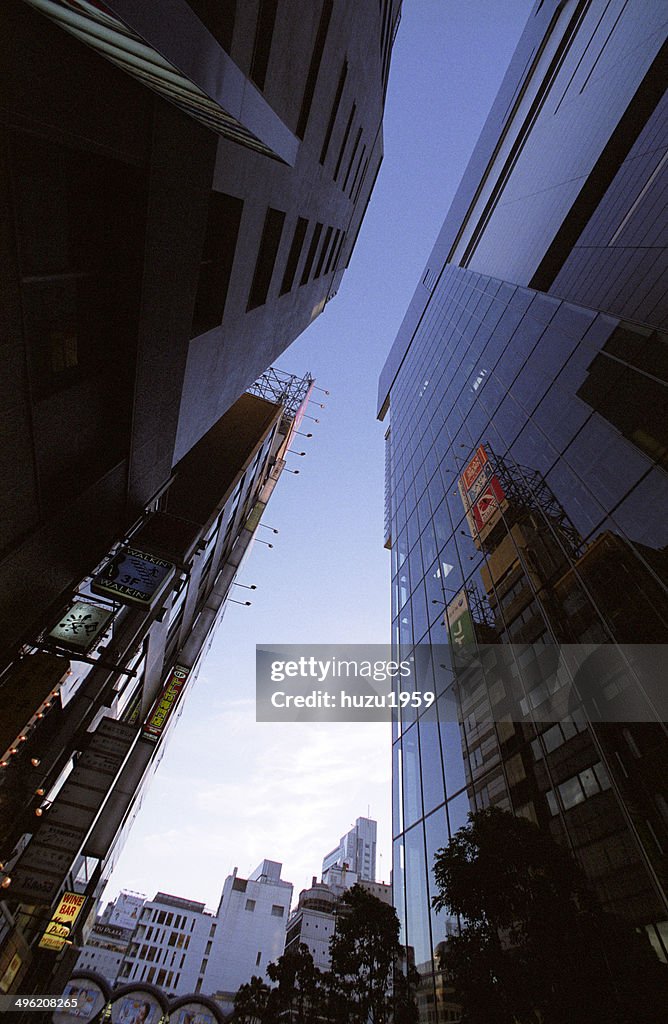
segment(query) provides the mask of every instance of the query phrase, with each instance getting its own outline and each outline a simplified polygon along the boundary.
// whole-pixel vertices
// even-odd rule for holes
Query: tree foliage
[[[262,1024],[265,1018],[270,992],[270,987],[257,976],[252,976],[251,980],[241,986],[235,996],[233,1020],[237,1024]]]
[[[330,941],[331,967],[334,978],[333,1001],[345,1007],[349,1024],[384,1024],[391,1019],[392,1001],[392,984],[395,965],[401,956],[402,950],[399,941],[399,921],[393,907],[376,898],[357,884],[345,893],[340,902],[336,930]]]
[[[288,1021],[298,1024],[391,1024],[415,1024],[417,1017],[414,994],[418,979],[414,969],[402,973],[400,966],[403,951],[399,943],[399,923],[394,909],[373,896],[361,886],[353,886],[339,901],[335,934],[330,938],[331,970],[322,973],[315,967],[309,948],[303,944],[295,951],[286,952],[266,970],[275,987],[270,991],[261,1020],[263,1024],[281,1024]]]
[[[277,962],[270,964],[267,969],[268,977],[277,984],[270,997],[268,1019],[278,1018],[287,1011],[291,1011],[291,1020],[298,1024],[307,1024],[321,1016],[324,996],[320,973],[315,967],[311,953],[306,945],[301,943],[296,951],[284,953]]]
[[[656,1024],[664,1018],[668,997],[666,970],[658,961],[644,935],[626,923],[601,912],[588,889],[583,874],[569,852],[531,822],[494,808],[469,815],[469,821],[435,857],[434,872],[438,893],[432,905],[461,917],[461,934],[449,938],[441,966],[450,973],[463,1008],[463,1020],[469,1024],[559,1024]]]

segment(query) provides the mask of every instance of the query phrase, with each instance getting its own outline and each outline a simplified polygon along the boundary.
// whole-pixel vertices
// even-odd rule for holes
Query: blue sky
[[[295,884],[295,895],[320,871],[321,860],[358,816],[370,814],[379,821],[379,878],[390,881],[390,727],[381,723],[255,723],[255,643],[388,643],[390,628],[390,555],[383,547],[384,426],[374,419],[378,376],[533,3],[529,0],[405,0],[393,57],[385,116],[385,157],[349,269],[337,294],[316,322],[287,351],[277,365],[298,375],[311,370],[320,386],[331,391],[324,410],[312,409],[320,424],[308,423],[313,439],[300,438],[307,457],[292,456],[288,464],[300,475],[284,474],[265,515],[265,522],[281,531],[277,537],[262,528],[258,533],[275,547],[257,543],[239,581],[259,587],[254,593],[234,587],[236,599],[252,601],[251,608],[230,604],[104,895],[109,900],[125,887],[152,896],[159,889],[217,906],[224,878],[236,865],[246,875],[265,857],[284,863],[283,877]]]

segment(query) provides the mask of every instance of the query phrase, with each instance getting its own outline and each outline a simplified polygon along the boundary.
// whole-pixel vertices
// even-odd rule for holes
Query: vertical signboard
[[[86,897],[79,893],[65,892],[61,897],[52,917],[39,942],[39,948],[55,951],[60,951],[69,939],[72,927],[79,915],[86,901]]]
[[[158,742],[177,703],[190,673],[190,668],[176,665],[172,670],[162,691],[150,712],[141,733],[142,738],[154,743]]]
[[[504,490],[498,476],[495,472],[484,445],[480,445],[460,476],[458,486],[472,538],[479,542],[485,538],[508,506]]]

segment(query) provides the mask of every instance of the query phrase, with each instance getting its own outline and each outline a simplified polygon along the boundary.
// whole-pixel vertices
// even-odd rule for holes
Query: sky
[[[291,456],[287,465],[300,475],[284,473],[263,518],[279,535],[261,528],[257,542],[238,580],[258,590],[234,588],[231,596],[252,606],[230,604],[165,752],[103,897],[109,901],[125,888],[152,897],[159,890],[217,906],[225,877],[236,867],[244,878],[265,858],[283,862],[282,877],[295,885],[295,898],[321,870],[321,861],[360,815],[378,820],[378,879],[390,881],[391,801],[390,726],[384,723],[255,723],[255,644],[388,643],[390,634],[390,556],[383,546],[384,435],[386,427],[375,419],[377,379],[533,4],[533,0],[405,0],[393,54],[384,121],[385,156],[352,259],[336,297],[275,365],[298,375],[310,371],[330,396],[315,392],[326,408],[309,407],[320,423],[305,421],[314,438],[299,438],[306,457]]]

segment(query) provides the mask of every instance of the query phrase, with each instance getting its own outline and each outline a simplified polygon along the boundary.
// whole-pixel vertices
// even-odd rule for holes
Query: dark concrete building
[[[143,795],[157,767],[224,611],[237,575],[261,525],[262,515],[285,465],[285,453],[311,394],[313,381],[268,370],[176,465],[171,483],[115,542],[102,560],[77,582],[57,618],[46,623],[7,665],[2,678],[10,712],[2,718],[1,747],[0,831],[3,903],[0,907],[0,977],[11,992],[54,984],[53,970],[73,965],[56,963],[65,943],[81,939],[140,807]],[[77,906],[75,918],[63,921],[63,899]],[[248,590],[235,591],[244,604]]]
[[[311,382],[264,371],[333,298],[351,255],[382,157],[382,112],[400,1],[239,0],[10,0],[2,5],[1,59],[2,333],[0,497],[0,686],[3,708],[0,760],[0,859],[7,902],[0,905],[0,991],[11,991],[49,976],[46,960],[86,921],[127,833],[186,691],[281,468],[283,452]],[[76,924],[47,924],[65,891],[88,897]],[[38,947],[45,928],[54,940]]]
[[[442,1022],[457,1015],[438,967],[438,952],[457,923],[431,911],[434,855],[475,809],[494,804],[534,820],[574,852],[604,907],[644,930],[661,960],[667,960],[668,747],[661,694],[650,671],[668,642],[668,529],[663,511],[668,503],[667,449],[668,254],[666,250],[667,123],[665,18],[652,0],[629,4],[592,0],[536,3],[381,375],[378,414],[387,421],[386,545],[392,549],[393,643],[403,658],[412,653],[422,673],[421,689],[437,690],[438,701],[416,721],[408,714],[394,726],[394,886],[405,942],[422,974],[421,1020]],[[481,656],[482,680],[448,656],[445,646]],[[497,659],[487,675],[483,656]]]
[[[83,0],[11,0],[2,5],[2,170],[3,359],[0,575],[0,651],[12,648],[42,615],[56,614],[61,595],[168,481],[174,466],[317,315],[335,293],[350,258],[382,157],[382,112],[399,2],[259,0],[178,0],[90,2]]]

